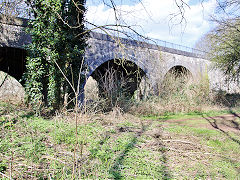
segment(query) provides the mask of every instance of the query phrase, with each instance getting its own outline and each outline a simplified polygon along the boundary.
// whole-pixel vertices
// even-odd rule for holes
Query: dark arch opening
[[[182,90],[187,86],[192,79],[193,78],[191,73],[186,67],[178,65],[171,68],[165,75],[162,81],[159,82],[161,83],[156,84],[155,92],[160,96],[164,98],[168,98],[173,94],[179,93]]]
[[[166,75],[172,74],[175,78],[187,77],[190,78],[192,77],[192,74],[191,73],[186,67],[178,65],[179,66],[175,66],[170,69],[167,73]]]
[[[0,71],[2,71],[9,74],[9,75],[13,77],[22,84],[25,82],[19,80],[23,79],[22,78],[24,71],[25,73],[26,67],[26,52],[24,49],[8,47],[1,47],[0,50]]]
[[[99,66],[91,75],[97,82],[99,97],[107,99],[111,99],[111,103],[114,105],[118,99],[124,98],[129,99],[133,96],[135,92],[138,88],[142,78],[143,77],[145,76],[145,72],[134,63],[134,62],[126,60],[119,59],[115,59],[106,62]]]

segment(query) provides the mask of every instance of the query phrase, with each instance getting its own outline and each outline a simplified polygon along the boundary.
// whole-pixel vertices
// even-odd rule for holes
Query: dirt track
[[[204,115],[201,117],[197,118],[179,119],[173,120],[175,119],[170,119],[165,122],[170,123],[174,123],[178,124],[187,125],[189,126],[189,121],[190,123],[191,121],[190,126],[197,127],[201,127],[209,129],[218,129],[219,131],[226,132],[233,132],[238,134],[239,133],[240,135],[240,114],[239,114],[232,112],[233,113],[216,116],[210,116]]]

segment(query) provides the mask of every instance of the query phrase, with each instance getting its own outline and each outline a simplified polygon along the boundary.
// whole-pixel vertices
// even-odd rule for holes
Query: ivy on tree
[[[83,56],[86,45],[86,36],[85,29],[83,24],[85,11],[85,0],[27,0],[28,4],[31,6],[34,19],[30,21],[28,31],[31,35],[32,39],[32,43],[27,46],[28,55],[27,60],[27,70],[24,76],[25,80],[25,84],[27,101],[29,103],[36,109],[44,107],[50,107],[54,109],[59,109],[64,102],[64,96],[67,92],[69,96],[68,100],[70,105],[73,105],[75,94],[72,88],[73,87],[76,91],[78,85],[80,70],[84,70]],[[80,78],[80,82],[81,84],[84,78],[82,74]],[[69,81],[65,79],[62,73],[63,72]]]

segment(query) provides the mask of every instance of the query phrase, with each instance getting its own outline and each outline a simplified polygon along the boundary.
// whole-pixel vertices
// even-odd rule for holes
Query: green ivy
[[[72,84],[76,91],[77,89],[79,72],[83,59],[84,50],[86,46],[86,40],[87,36],[84,32],[85,28],[83,23],[85,11],[85,0],[75,0],[74,2],[71,0],[27,0],[30,5],[31,5],[34,16],[34,20],[31,20],[27,32],[31,34],[32,39],[32,43],[26,47],[28,52],[27,63],[27,70],[24,76],[26,92],[26,100],[36,110],[40,110],[44,107],[49,107],[55,110],[60,108],[64,101],[64,94],[70,94],[70,99],[76,97],[73,90],[62,74],[63,72]],[[62,72],[58,69],[61,68]],[[85,77],[81,77],[82,80]]]

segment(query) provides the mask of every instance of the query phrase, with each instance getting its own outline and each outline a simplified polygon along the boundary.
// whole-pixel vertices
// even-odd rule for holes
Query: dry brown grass
[[[89,79],[85,88],[86,96],[87,107],[87,111],[92,112],[104,112],[107,106],[110,109],[118,109],[122,112],[129,112],[135,114],[139,114],[146,115],[150,114],[155,115],[160,115],[166,113],[175,113],[192,112],[196,111],[200,112],[208,110],[218,110],[228,106],[228,104],[231,104],[231,99],[226,99],[226,94],[212,91],[209,86],[209,81],[207,77],[202,77],[194,80],[189,74],[185,73],[180,74],[168,73],[165,77],[164,81],[160,82],[153,87],[145,77],[140,84],[139,88],[132,99],[127,99],[123,96],[116,99],[114,99],[118,102],[113,103],[113,96],[112,98],[114,88],[106,88],[106,92],[110,91],[106,99],[98,97],[98,91],[97,82],[91,78]],[[105,80],[106,87],[109,87],[109,84],[113,84],[112,80],[108,85],[106,81],[112,78],[106,79]]]
[[[130,99],[127,94],[128,90],[126,87],[127,79],[124,79],[124,77],[118,74],[116,70],[115,70],[111,68],[106,71],[104,75],[99,74],[99,82],[98,82],[91,77],[87,80],[87,82],[85,86],[85,110],[89,112],[105,112],[112,111],[112,109],[119,109],[119,111],[125,111],[131,103]],[[100,93],[98,87],[98,83],[101,83],[101,87]]]
[[[143,78],[139,88],[132,99],[121,94],[122,92],[122,86],[117,86],[114,72],[109,71],[109,73],[104,77],[102,77],[105,97],[99,97],[98,83],[91,76],[88,80],[85,87],[85,106],[80,110],[86,114],[99,114],[111,111],[117,111],[121,113],[126,112],[130,112],[134,114],[139,114],[146,115],[150,114],[159,115],[166,113],[193,112],[194,111],[218,110],[224,108],[233,107],[239,105],[240,96],[237,94],[230,95],[224,92],[214,92],[210,90],[208,79],[207,77],[203,77],[197,80],[193,80],[190,76],[184,73],[180,76],[175,74],[170,73],[165,76],[165,80],[163,82],[159,82],[156,86],[152,87],[150,83],[148,83],[146,78]],[[10,76],[7,77],[0,89],[0,101],[5,101],[17,104],[23,104],[24,100],[24,89],[20,83]],[[0,85],[6,77],[6,73],[0,72]],[[60,111],[66,113],[67,110],[64,108]]]
[[[214,95],[211,91],[209,87],[209,82],[207,78],[203,78],[195,80],[187,74],[178,75],[169,73],[165,77],[164,81],[158,84],[155,88],[155,94],[148,96],[144,100],[137,103],[131,108],[131,112],[138,114],[153,114],[157,115],[167,113],[178,113],[185,112],[202,111],[207,108],[213,107],[213,101]]]

